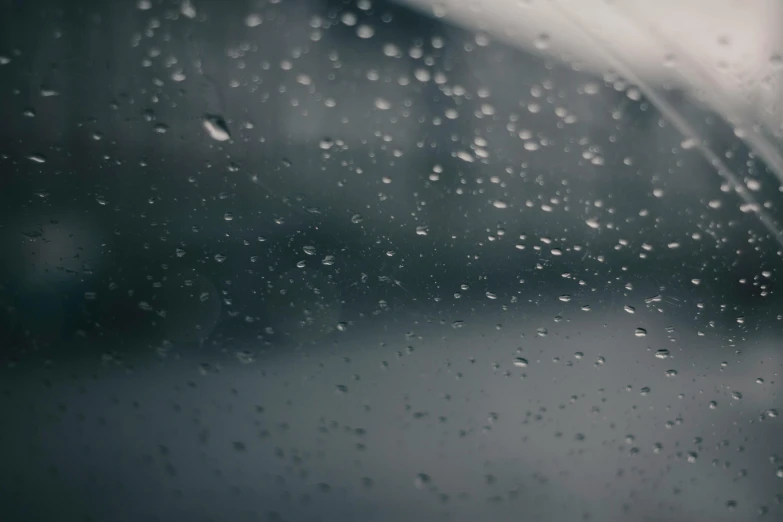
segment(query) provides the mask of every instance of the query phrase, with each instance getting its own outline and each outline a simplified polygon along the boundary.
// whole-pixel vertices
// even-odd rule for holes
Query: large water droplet
[[[203,126],[210,136],[212,138],[217,141],[225,141],[229,140],[231,136],[225,121],[220,115],[205,115],[202,121]]]

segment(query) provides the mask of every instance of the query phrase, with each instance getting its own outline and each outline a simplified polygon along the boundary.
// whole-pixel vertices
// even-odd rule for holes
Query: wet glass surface
[[[4,1],[0,13],[0,341],[0,519],[11,521],[496,520],[717,521],[783,518],[783,460],[780,439],[781,304],[775,286],[781,268],[780,181],[723,116],[676,87],[649,93],[615,71],[596,73],[403,5],[384,2]],[[671,111],[696,134],[684,137]],[[547,35],[537,37],[539,52],[550,45]]]

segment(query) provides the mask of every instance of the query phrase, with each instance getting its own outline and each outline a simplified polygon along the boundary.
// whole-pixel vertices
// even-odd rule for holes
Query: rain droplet
[[[263,20],[260,14],[252,13],[245,18],[245,23],[247,26],[252,28],[261,25]]]
[[[428,485],[431,481],[431,477],[424,473],[418,473],[414,481],[415,488],[422,489]]]
[[[208,114],[203,117],[202,122],[203,127],[214,140],[219,141],[225,141],[229,140],[231,136],[226,123],[222,116],[216,115],[210,115]]]
[[[46,157],[41,154],[33,154],[29,156],[28,155],[28,159],[36,163],[45,163],[46,161]]]
[[[363,39],[368,39],[375,35],[375,31],[373,27],[365,24],[362,24],[357,27],[356,32],[357,36]]]
[[[541,33],[536,37],[534,41],[534,45],[537,49],[542,50],[548,49],[550,45],[551,41],[550,36],[546,33]]]
[[[670,353],[668,349],[660,349],[655,352],[655,357],[659,359],[665,359],[669,357]]]
[[[644,337],[648,334],[647,333],[646,329],[642,328],[636,328],[634,334],[637,337]]]

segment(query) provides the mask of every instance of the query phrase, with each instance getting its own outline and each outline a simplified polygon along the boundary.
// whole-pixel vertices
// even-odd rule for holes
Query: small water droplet
[[[414,480],[414,484],[417,489],[422,489],[431,483],[431,477],[424,473],[418,473]]]
[[[383,98],[376,98],[374,104],[375,102],[375,107],[380,110],[387,110],[391,109],[392,105],[389,101]]]
[[[371,25],[362,24],[357,27],[356,32],[357,36],[363,39],[368,39],[374,36],[375,30]]]
[[[46,157],[41,154],[33,154],[29,156],[28,155],[28,159],[33,162],[42,164],[46,162]]]
[[[634,334],[637,337],[644,337],[648,334],[647,333],[646,329],[642,328],[638,327],[640,328],[636,328]]]
[[[528,363],[527,359],[520,357],[516,358],[515,358],[513,362],[514,366],[522,368],[528,367]]]
[[[655,357],[659,359],[665,359],[669,357],[671,352],[667,349],[660,349],[655,352]]]
[[[541,33],[536,37],[534,41],[534,45],[537,49],[541,50],[545,50],[549,48],[551,43],[551,39],[548,33]]]
[[[249,27],[253,28],[258,26],[262,24],[263,20],[260,14],[252,13],[245,18],[245,24]]]

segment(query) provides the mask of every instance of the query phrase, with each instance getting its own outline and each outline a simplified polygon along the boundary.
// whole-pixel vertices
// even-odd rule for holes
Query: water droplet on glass
[[[536,37],[534,41],[534,45],[537,49],[542,50],[548,49],[550,46],[551,40],[550,36],[546,33],[541,33]]]
[[[33,154],[29,156],[28,155],[28,159],[33,162],[38,163],[45,163],[46,161],[46,157],[41,154]]]
[[[372,37],[375,33],[374,27],[364,24],[362,24],[357,27],[356,32],[357,36],[363,39],[368,39]]]
[[[670,353],[668,349],[660,349],[655,352],[655,357],[659,359],[665,359],[669,357]]]
[[[254,13],[250,13],[245,19],[245,23],[247,26],[252,28],[261,25],[263,21],[261,15]]]
[[[528,363],[527,359],[520,357],[516,358],[515,358],[513,362],[514,366],[522,368],[528,367]]]
[[[640,328],[636,328],[634,334],[637,337],[644,337],[648,334],[647,333],[646,329],[642,328],[638,327]]]
[[[220,115],[208,115],[203,116],[202,123],[203,127],[214,140],[219,141],[225,141],[229,140],[231,136],[225,121]]]
[[[431,477],[424,473],[418,473],[414,480],[414,484],[417,489],[422,489],[428,485],[431,481]]]
[[[192,19],[196,17],[197,13],[195,7],[192,5],[191,0],[183,0],[183,1],[180,7],[180,12],[186,17]]]

